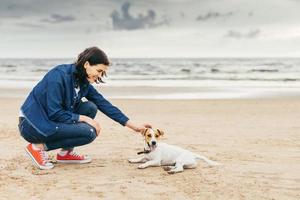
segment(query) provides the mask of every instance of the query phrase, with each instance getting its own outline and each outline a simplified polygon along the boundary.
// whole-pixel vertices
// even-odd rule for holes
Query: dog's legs
[[[186,169],[191,169],[196,168],[197,164],[196,159],[195,161],[194,155],[193,157],[190,153],[189,155],[185,156],[182,161],[183,163],[183,168]]]
[[[163,168],[166,172],[167,171],[171,170],[175,168],[175,166],[163,166]]]
[[[183,172],[185,168],[186,169],[196,168],[197,164],[196,160],[195,160],[193,155],[189,153],[183,153],[183,154],[179,156],[176,160],[176,163],[174,168],[168,171],[169,174],[175,174],[173,173]]]
[[[131,163],[143,163],[147,161],[148,159],[145,157],[138,157],[140,158],[135,158],[129,159],[127,160]]]
[[[148,167],[157,166],[161,166],[161,164],[160,159],[156,160],[152,160],[145,162],[145,163],[138,166],[139,169],[143,169]]]
[[[172,169],[168,171],[166,171],[170,174],[172,174],[182,172],[184,171],[183,165],[181,163],[177,163],[176,161],[175,167]]]

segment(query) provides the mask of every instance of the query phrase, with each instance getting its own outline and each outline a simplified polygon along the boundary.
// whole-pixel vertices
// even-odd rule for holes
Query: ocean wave
[[[195,58],[191,59],[185,58],[181,58],[141,59],[124,58],[122,59],[112,59],[112,65],[109,69],[108,76],[108,80],[118,81],[117,80],[125,81],[129,80],[136,81],[160,80],[181,81],[190,80],[218,82],[226,81],[235,82],[247,81],[258,82],[277,82],[281,83],[292,82],[300,82],[300,59],[265,58],[227,58]],[[41,79],[50,69],[59,64],[66,63],[71,63],[72,59],[0,59],[0,80],[29,81],[36,81]]]
[[[250,72],[263,72],[261,73],[271,72],[269,73],[279,72],[279,70],[277,69],[254,69],[247,71]]]
[[[32,69],[31,72],[48,72],[50,70],[48,69]]]
[[[16,65],[8,64],[4,64],[0,66],[0,68],[16,68],[17,66]]]

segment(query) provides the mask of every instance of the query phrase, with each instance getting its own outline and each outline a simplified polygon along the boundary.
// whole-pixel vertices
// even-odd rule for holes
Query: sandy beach
[[[109,119],[98,111],[97,119],[102,123],[102,131],[99,137],[89,145],[77,148],[79,152],[90,155],[93,159],[92,164],[75,165],[56,164],[54,169],[46,171],[37,170],[25,154],[24,148],[27,143],[20,137],[17,127],[17,121],[18,111],[23,99],[18,96],[12,97],[0,97],[0,120],[0,151],[1,155],[0,164],[0,199],[64,199],[68,200],[81,199],[200,199],[206,200],[211,199],[276,199],[280,200],[295,199],[300,199],[300,99],[295,97],[291,98],[275,98],[199,100],[146,100],[112,99],[112,103],[118,106],[133,120],[139,122],[149,122],[155,127],[165,131],[164,142],[177,145],[208,157],[224,165],[216,167],[209,167],[200,160],[196,169],[186,170],[181,174],[169,175],[159,167],[141,170],[137,169],[137,165],[128,163],[126,159],[134,157],[143,147],[142,137],[128,129],[123,127]],[[49,154],[54,157],[56,152],[52,150]]]

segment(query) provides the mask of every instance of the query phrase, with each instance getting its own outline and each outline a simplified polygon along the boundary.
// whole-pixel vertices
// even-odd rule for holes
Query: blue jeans
[[[53,150],[58,148],[69,149],[90,143],[96,138],[96,132],[95,128],[88,124],[83,122],[79,122],[74,124],[65,124],[61,123],[57,132],[50,136],[46,137],[42,135],[33,127],[30,124],[25,118],[20,118],[18,127],[21,134],[24,139],[30,143],[43,143],[47,151]],[[94,119],[96,115],[97,111],[97,106],[93,103],[89,101],[85,102],[80,102],[75,111],[76,114],[85,115],[89,117]]]

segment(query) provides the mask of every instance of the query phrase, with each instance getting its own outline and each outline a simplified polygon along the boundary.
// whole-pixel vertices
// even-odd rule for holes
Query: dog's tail
[[[213,161],[209,159],[204,156],[199,155],[194,153],[195,158],[201,160],[205,161],[208,165],[212,166],[216,166],[221,165],[221,164],[215,161]]]

